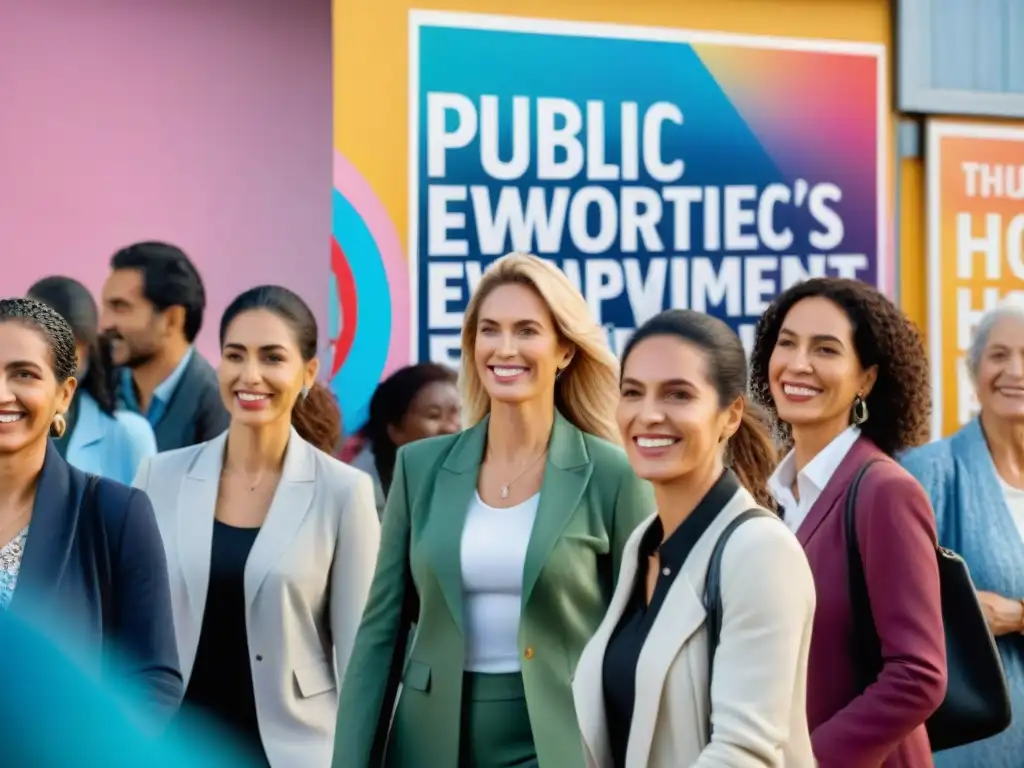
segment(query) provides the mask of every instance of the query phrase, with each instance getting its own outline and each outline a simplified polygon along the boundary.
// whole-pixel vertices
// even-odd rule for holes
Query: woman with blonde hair
[[[581,768],[584,764],[570,681],[579,656],[607,610],[624,544],[638,522],[654,511],[650,486],[636,477],[619,445],[615,416],[619,365],[581,295],[557,268],[531,255],[511,253],[488,268],[467,309],[463,328],[461,378],[468,429],[462,433],[417,441],[399,450],[383,522],[382,545],[370,595],[340,697],[334,759],[334,768],[433,768],[531,766]],[[402,641],[414,621],[417,626],[407,654]]]

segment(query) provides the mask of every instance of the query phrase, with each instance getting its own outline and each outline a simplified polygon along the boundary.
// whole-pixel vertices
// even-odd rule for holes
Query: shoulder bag
[[[1003,668],[996,644],[987,623],[966,563],[960,556],[948,549],[936,547],[947,662],[947,689],[944,701],[926,724],[933,753],[988,738],[1005,730],[1011,722],[1011,705]],[[856,530],[856,498],[861,479],[876,460],[868,462],[859,470],[847,492],[845,514],[850,599],[854,621],[853,654],[855,678],[861,692],[876,681],[883,666],[880,644],[873,618]]]

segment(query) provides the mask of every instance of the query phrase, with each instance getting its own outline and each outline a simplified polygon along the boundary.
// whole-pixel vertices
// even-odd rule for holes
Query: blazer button
[[[263,660],[263,656],[261,655],[256,655],[256,657],[255,657],[257,662],[261,662]]]
[[[527,647],[524,652],[525,659],[530,660],[534,657],[534,649],[531,647]]]

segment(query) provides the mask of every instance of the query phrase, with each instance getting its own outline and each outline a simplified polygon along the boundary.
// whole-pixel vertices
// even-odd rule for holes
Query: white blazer
[[[808,562],[796,537],[778,520],[751,518],[735,529],[724,550],[721,574],[723,617],[710,694],[708,682],[708,651],[703,594],[706,572],[713,547],[727,524],[745,510],[758,505],[746,490],[740,489],[699,539],[670,588],[641,651],[636,672],[636,698],[624,768],[748,768],[763,767],[808,768],[815,765],[806,718],[806,675],[815,599],[814,585]],[[619,580],[606,616],[581,656],[574,675],[573,692],[588,768],[612,768],[603,691],[603,660],[609,639],[629,602],[637,574],[639,542],[654,519],[654,515],[636,529],[625,546]],[[709,742],[707,725],[710,710],[714,736]]]
[[[381,536],[371,478],[314,448],[292,430],[280,479],[267,516],[250,553],[244,573],[248,642],[259,729],[265,751],[272,768],[326,768],[331,765],[337,709],[337,692],[348,661],[372,581]],[[208,442],[156,455],[142,464],[134,485],[149,494],[166,550],[181,671],[187,688],[195,660],[208,590],[215,511],[227,432]]]

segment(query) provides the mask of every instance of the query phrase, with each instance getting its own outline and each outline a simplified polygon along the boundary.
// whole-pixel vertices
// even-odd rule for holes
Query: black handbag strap
[[[731,520],[720,535],[711,554],[706,575],[704,591],[704,605],[706,612],[708,647],[708,684],[710,688],[712,679],[715,653],[719,644],[724,613],[721,590],[721,565],[725,547],[730,537],[739,526],[748,520],[757,517],[767,517],[779,520],[777,516],[766,510],[755,507],[744,511]],[[710,739],[711,730],[710,712],[709,708],[708,734]]]
[[[846,495],[844,515],[848,568],[848,588],[853,620],[852,655],[856,685],[861,692],[876,680],[882,666],[881,648],[873,617],[856,527],[857,514],[856,509],[859,486],[868,469],[881,460],[875,459],[865,463],[858,471],[851,483]]]

